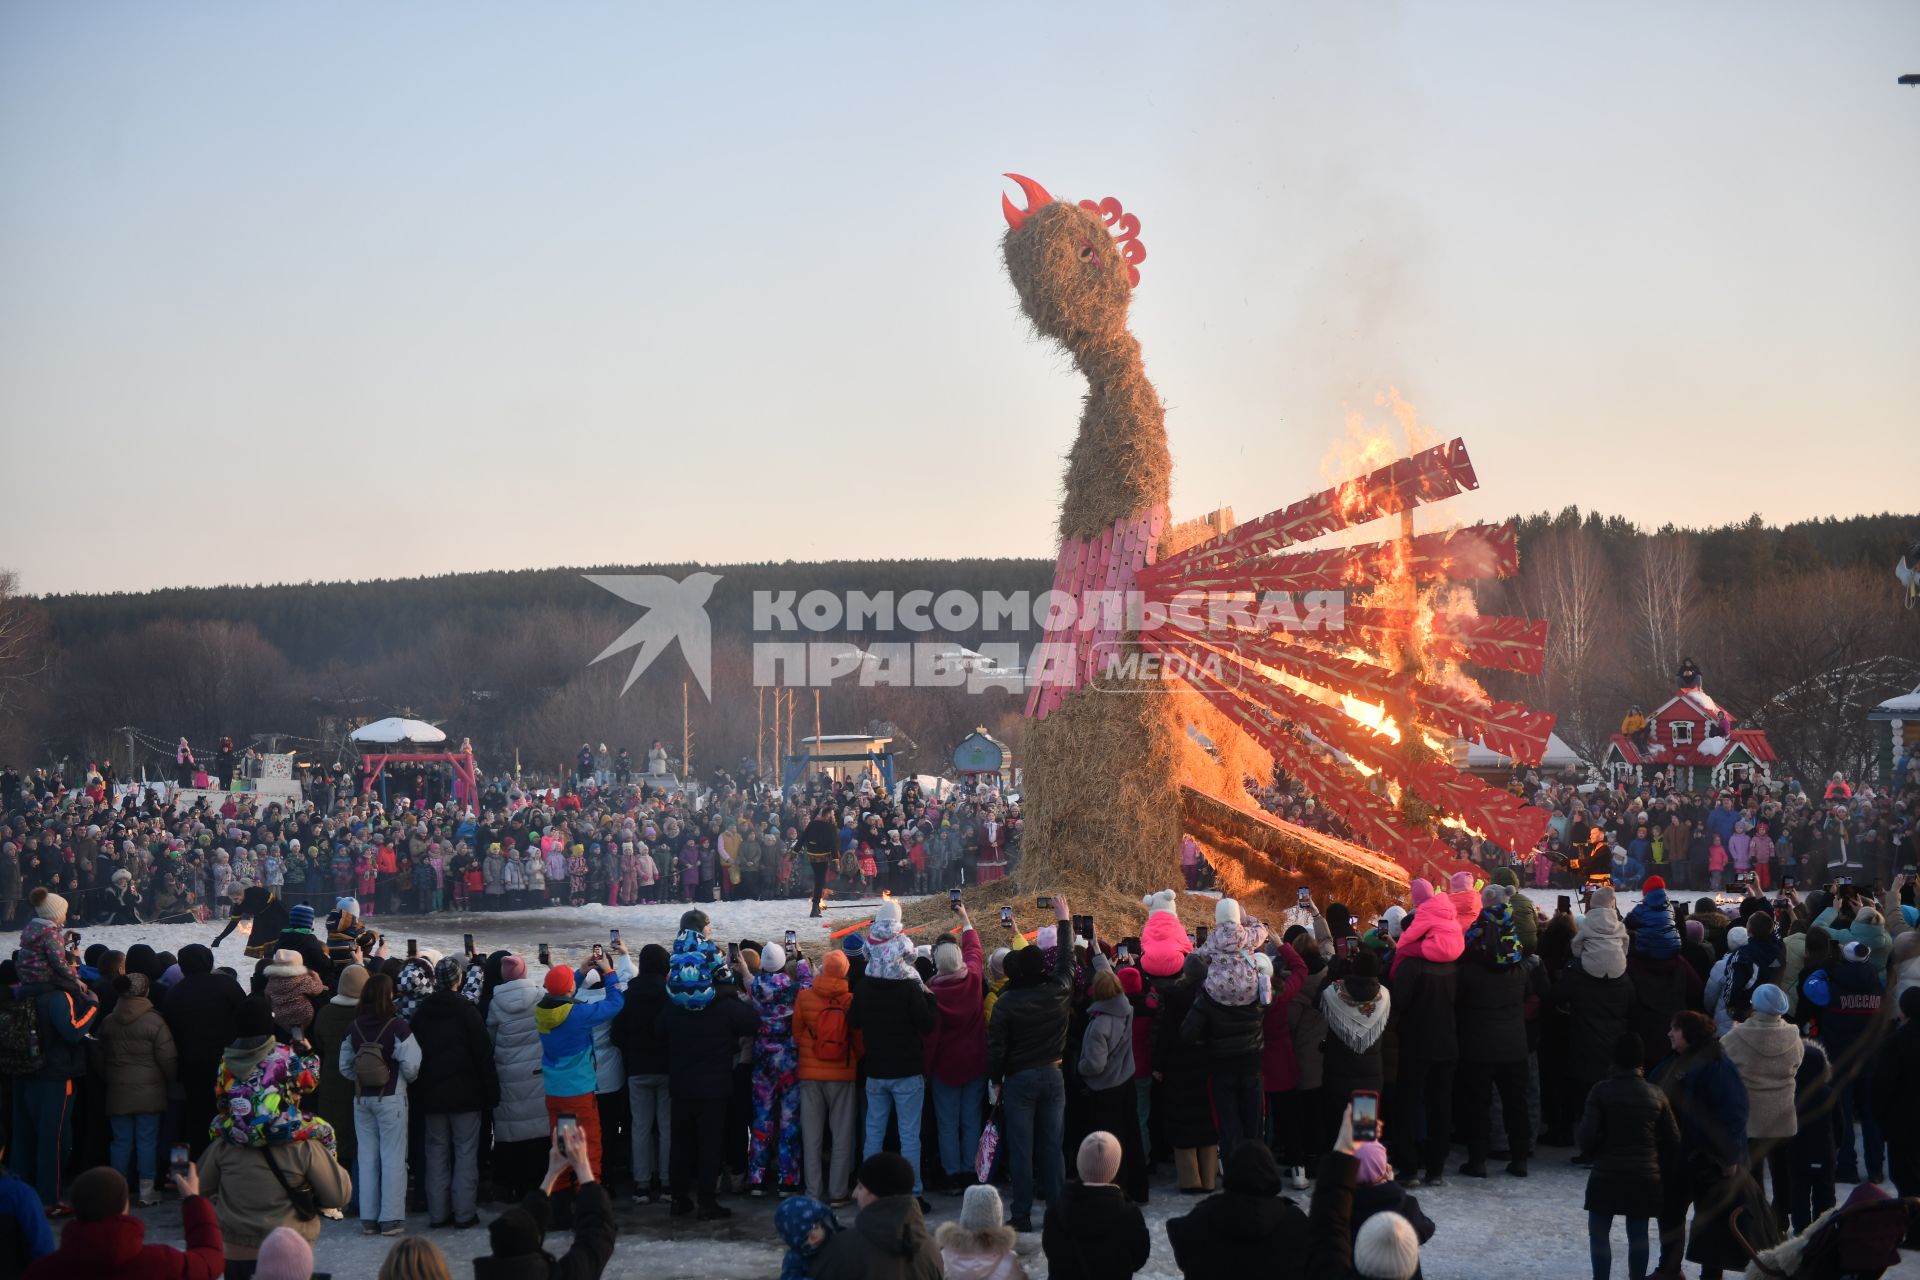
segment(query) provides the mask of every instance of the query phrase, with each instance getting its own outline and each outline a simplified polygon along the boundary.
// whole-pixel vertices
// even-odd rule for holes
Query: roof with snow
[[[1869,714],[1868,719],[1901,719],[1920,714],[1920,686],[1915,691],[1888,699],[1878,704]]]

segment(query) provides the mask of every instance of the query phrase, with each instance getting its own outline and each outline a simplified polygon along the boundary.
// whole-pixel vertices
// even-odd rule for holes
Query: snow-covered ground
[[[1430,1280],[1471,1280],[1505,1274],[1570,1278],[1588,1274],[1585,1216],[1580,1207],[1587,1173],[1570,1165],[1570,1150],[1547,1149],[1535,1154],[1531,1177],[1521,1182],[1500,1172],[1484,1182],[1452,1177],[1442,1189],[1419,1193],[1423,1207],[1440,1228],[1423,1254],[1423,1270]],[[661,1280],[775,1276],[783,1253],[772,1230],[770,1201],[731,1199],[737,1217],[723,1224],[699,1224],[667,1217],[664,1207],[619,1207],[622,1240],[606,1275]],[[575,958],[617,926],[630,946],[670,940],[684,906],[677,905],[602,907],[495,914],[444,913],[373,921],[402,947],[407,936],[443,953],[455,953],[470,930],[482,952],[503,946],[531,956],[542,940],[553,945],[557,958]],[[790,927],[812,952],[828,945],[830,932],[867,919],[875,901],[839,903],[824,920],[808,920],[806,900],[705,904],[717,938],[777,938]],[[327,1223],[318,1253],[320,1266],[338,1276],[373,1275],[390,1242],[362,1236],[357,1223]],[[188,925],[85,930],[85,938],[123,950],[138,940],[168,951],[213,938],[217,926]],[[1147,1211],[1155,1247],[1144,1277],[1178,1277],[1163,1229],[1167,1218],[1187,1212],[1193,1202],[1162,1178]],[[466,1274],[468,1259],[487,1250],[484,1230],[432,1232],[458,1274]],[[144,1213],[153,1238],[180,1242],[177,1209],[170,1204]],[[956,1215],[959,1200],[934,1196],[936,1221]],[[1615,1275],[1625,1275],[1625,1237],[1616,1226]],[[1920,1280],[1920,1254],[1888,1275]],[[1038,1280],[1047,1273],[1035,1238],[1029,1270]],[[1527,891],[1549,913],[1559,891]],[[240,964],[236,937],[219,952],[222,962]],[[1621,894],[1621,908],[1630,909],[1639,894]],[[424,1232],[425,1218],[414,1216],[411,1229]],[[1304,1208],[1306,1193],[1294,1193]]]
[[[678,903],[609,907],[602,905],[497,913],[438,912],[422,916],[369,917],[369,924],[392,939],[393,955],[403,954],[407,937],[444,955],[458,953],[465,932],[472,932],[481,954],[503,947],[533,957],[540,942],[550,943],[556,958],[581,959],[593,944],[606,942],[609,928],[621,928],[624,942],[634,951],[646,942],[670,943],[686,904]],[[755,900],[699,904],[712,919],[715,939],[756,938],[779,941],[786,929],[794,929],[803,947],[814,952],[831,941],[831,933],[869,919],[879,899],[834,900],[823,919],[809,920],[807,899]],[[83,946],[98,942],[123,952],[138,941],[171,953],[193,942],[209,943],[225,925],[212,923],[83,928]],[[219,961],[239,967],[244,941],[236,934],[220,948]],[[1545,912],[1551,912],[1559,890],[1525,891]],[[1031,928],[1043,914],[1026,903],[1020,904],[1022,924]],[[1622,912],[1638,901],[1638,893],[1619,894]],[[978,920],[985,935],[998,928],[996,920]],[[0,935],[0,944],[11,948],[12,936]]]
[[[1431,1280],[1479,1280],[1504,1275],[1570,1280],[1590,1274],[1582,1198],[1587,1174],[1569,1163],[1570,1151],[1550,1149],[1536,1155],[1530,1178],[1518,1181],[1497,1170],[1486,1182],[1450,1177],[1445,1187],[1417,1193],[1422,1209],[1437,1223],[1437,1234],[1423,1250],[1423,1273]],[[742,1280],[777,1276],[783,1252],[771,1223],[771,1202],[743,1198],[727,1200],[737,1216],[721,1224],[668,1218],[664,1204],[647,1208],[617,1207],[621,1236],[606,1276],[619,1280]],[[373,1276],[391,1241],[363,1236],[357,1223],[326,1223],[317,1252],[318,1267],[340,1277]],[[1152,1232],[1152,1255],[1141,1276],[1164,1280],[1180,1276],[1165,1235],[1166,1219],[1189,1212],[1195,1200],[1178,1194],[1170,1178],[1156,1181],[1146,1212]],[[468,1259],[488,1252],[484,1229],[428,1232],[449,1258],[455,1276],[469,1274]],[[149,1238],[181,1243],[177,1208],[170,1204],[141,1214],[149,1223]],[[1913,1254],[1887,1274],[1900,1280],[1920,1280],[1920,1254]],[[1624,1229],[1615,1224],[1613,1275],[1626,1275]],[[956,1217],[959,1199],[934,1195],[935,1222]],[[1036,1234],[1026,1266],[1036,1280],[1048,1275]],[[553,1252],[563,1251],[567,1238],[561,1232],[547,1243]],[[412,1232],[426,1232],[423,1215],[408,1220]],[[1290,1193],[1304,1210],[1310,1192]],[[500,1206],[483,1209],[483,1219],[490,1219]]]

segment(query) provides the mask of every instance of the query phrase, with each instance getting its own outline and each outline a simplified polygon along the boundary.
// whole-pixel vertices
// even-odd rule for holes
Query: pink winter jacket
[[[1292,948],[1283,948],[1281,956],[1275,960],[1274,997],[1264,1016],[1264,1040],[1262,1056],[1263,1090],[1269,1093],[1290,1091],[1298,1088],[1298,1074],[1290,1026],[1290,1012],[1292,1003],[1304,984],[1307,966]],[[1285,963],[1284,977],[1279,966]]]
[[[1397,972],[1401,962],[1407,955],[1416,955],[1433,964],[1457,960],[1464,952],[1464,935],[1456,907],[1450,896],[1436,895],[1423,901],[1414,911],[1412,919],[1399,940],[1392,972]]]

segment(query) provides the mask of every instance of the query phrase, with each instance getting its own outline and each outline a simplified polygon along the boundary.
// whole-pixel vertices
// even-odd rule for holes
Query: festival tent
[[[445,743],[447,735],[441,730],[428,722],[402,717],[388,717],[354,729],[349,736],[351,741],[364,744],[392,746],[407,743]]]

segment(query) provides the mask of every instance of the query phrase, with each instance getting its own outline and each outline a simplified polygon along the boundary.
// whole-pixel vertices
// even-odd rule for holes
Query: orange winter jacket
[[[863,1048],[860,1034],[852,1028],[848,1016],[852,997],[847,979],[848,963],[844,953],[836,949],[825,957],[810,986],[803,988],[795,998],[794,1038],[798,1053],[798,1078],[802,1080],[853,1081]],[[847,1039],[845,1062],[823,1062],[817,1055],[816,1040],[823,1012],[830,1007],[838,1008]]]

